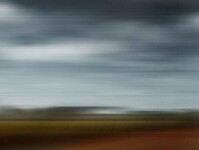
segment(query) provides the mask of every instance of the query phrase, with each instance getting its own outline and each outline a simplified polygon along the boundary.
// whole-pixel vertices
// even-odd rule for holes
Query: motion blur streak
[[[199,84],[198,80],[199,28],[199,3],[193,0],[168,0],[164,1],[160,0],[86,0],[84,1],[76,0],[6,0],[0,2],[0,73],[0,96],[2,105],[12,105],[20,107],[37,107],[58,106],[62,105],[67,106],[120,106],[144,109],[198,109],[199,104],[198,99],[198,88]]]
[[[19,150],[24,149],[80,149],[100,149],[104,150],[117,149],[144,150],[157,149],[190,150],[199,148],[198,139],[199,79],[199,1],[193,0],[0,0],[0,148]],[[113,141],[118,141],[115,145]]]

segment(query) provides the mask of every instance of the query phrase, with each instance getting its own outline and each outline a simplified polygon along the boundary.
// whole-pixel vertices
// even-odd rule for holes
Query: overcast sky
[[[78,0],[0,0],[0,104],[24,107],[65,106],[120,106],[144,109],[162,109],[183,108],[199,108],[199,2],[194,0]]]

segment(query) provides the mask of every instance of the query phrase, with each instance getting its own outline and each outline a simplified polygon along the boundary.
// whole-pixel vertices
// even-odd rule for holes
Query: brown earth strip
[[[70,146],[62,144],[58,150],[199,150],[199,129],[194,128],[196,129],[173,130],[155,131],[147,132],[143,132],[134,134],[124,135],[112,137],[102,138],[86,139],[76,143],[73,143],[75,144]]]

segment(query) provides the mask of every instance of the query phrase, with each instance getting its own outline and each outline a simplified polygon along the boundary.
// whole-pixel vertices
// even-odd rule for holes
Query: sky
[[[199,2],[194,0],[83,0],[0,0],[0,106],[35,107],[60,106],[113,106],[128,107],[138,109],[199,109],[199,103],[199,6]]]

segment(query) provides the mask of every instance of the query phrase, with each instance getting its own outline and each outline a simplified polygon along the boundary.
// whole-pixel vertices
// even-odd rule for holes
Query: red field
[[[199,129],[185,129],[173,130],[169,129],[171,130],[158,131],[142,132],[134,134],[119,136],[102,138],[86,139],[83,140],[73,144],[69,146],[63,144],[58,148],[56,149],[63,150],[68,150],[68,148],[71,150],[199,150]]]

